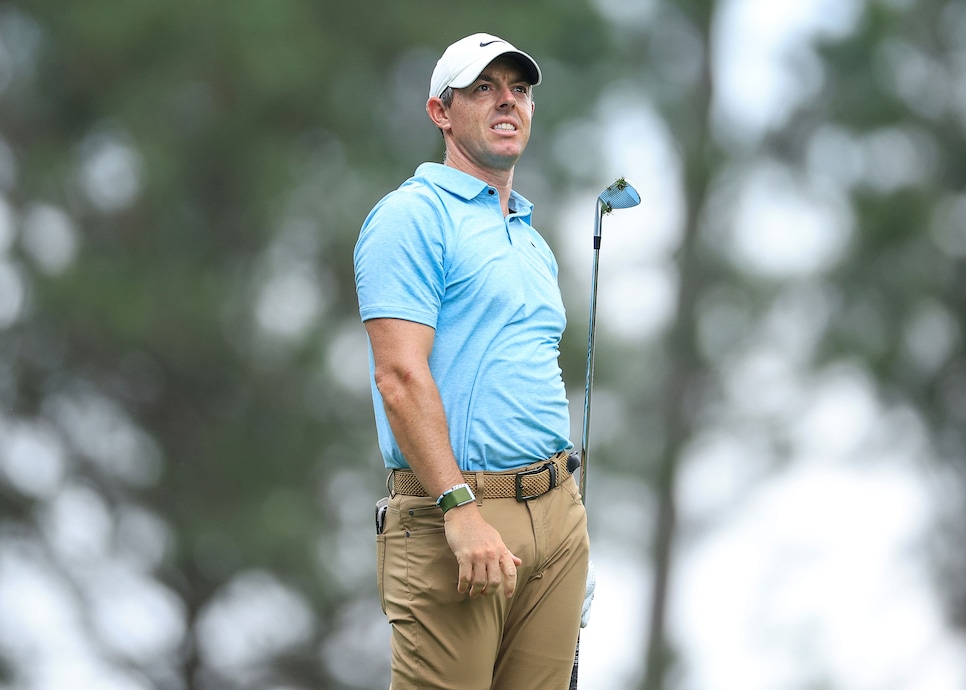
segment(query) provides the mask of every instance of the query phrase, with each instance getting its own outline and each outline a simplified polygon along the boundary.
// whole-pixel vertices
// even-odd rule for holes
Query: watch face
[[[444,493],[439,499],[438,504],[444,513],[450,509],[471,502],[475,500],[475,496],[469,486],[464,484],[455,487]]]

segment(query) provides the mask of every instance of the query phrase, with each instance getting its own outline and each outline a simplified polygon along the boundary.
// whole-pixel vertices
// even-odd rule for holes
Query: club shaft
[[[593,385],[597,297],[601,218],[603,212],[599,203],[595,220],[594,247],[594,254],[592,270],[587,353],[582,432],[581,439],[580,492],[585,504],[587,499],[586,488],[588,469],[592,389]]]
[[[591,402],[594,362],[594,351],[596,316],[597,282],[599,255],[600,235],[595,233],[594,242],[594,255],[592,271],[592,284],[590,302],[590,313],[588,331],[588,339],[587,360],[581,443],[581,451],[580,480],[579,487],[582,500],[586,505],[587,497],[586,491]],[[578,633],[578,639],[569,687],[569,690],[578,690],[579,653],[580,641]],[[597,229],[599,230],[599,215]]]
[[[604,193],[598,199],[596,209],[593,241],[594,255],[592,269],[586,374],[580,460],[580,480],[579,487],[582,500],[586,505],[587,497],[586,489],[588,466],[592,387],[593,383],[597,298],[599,255],[602,234],[601,229],[604,206],[602,200]],[[625,194],[618,208],[626,208],[640,203],[640,196],[636,190],[622,178],[618,182],[622,183],[621,189]],[[578,639],[569,687],[569,690],[577,690],[579,663],[580,636],[578,630]],[[612,196],[608,201],[608,212],[616,200]],[[605,193],[612,189],[608,188]]]

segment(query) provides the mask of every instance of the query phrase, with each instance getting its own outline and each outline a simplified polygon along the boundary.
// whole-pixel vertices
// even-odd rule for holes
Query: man
[[[557,360],[565,316],[557,281],[557,264],[548,245],[530,225],[532,204],[512,189],[514,168],[528,142],[534,106],[531,89],[541,81],[541,71],[533,58],[496,36],[475,33],[449,46],[434,68],[426,111],[444,138],[445,164],[424,163],[413,177],[377,203],[363,225],[354,256],[359,309],[369,337],[371,378],[379,443],[389,474],[389,503],[378,537],[378,586],[384,610],[392,626],[392,689],[506,690],[567,688],[572,668],[586,584],[589,547],[585,513],[568,458],[571,447],[568,404]]]

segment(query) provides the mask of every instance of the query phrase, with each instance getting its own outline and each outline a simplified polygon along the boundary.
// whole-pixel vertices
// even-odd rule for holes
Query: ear
[[[427,114],[436,127],[446,132],[450,128],[450,124],[447,110],[440,98],[436,97],[432,97],[427,101],[426,108]]]

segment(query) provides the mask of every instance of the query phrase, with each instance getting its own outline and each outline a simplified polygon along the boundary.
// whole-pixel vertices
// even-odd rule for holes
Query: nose
[[[500,95],[498,108],[506,109],[515,108],[516,104],[516,100],[510,87],[504,87],[499,94]]]

